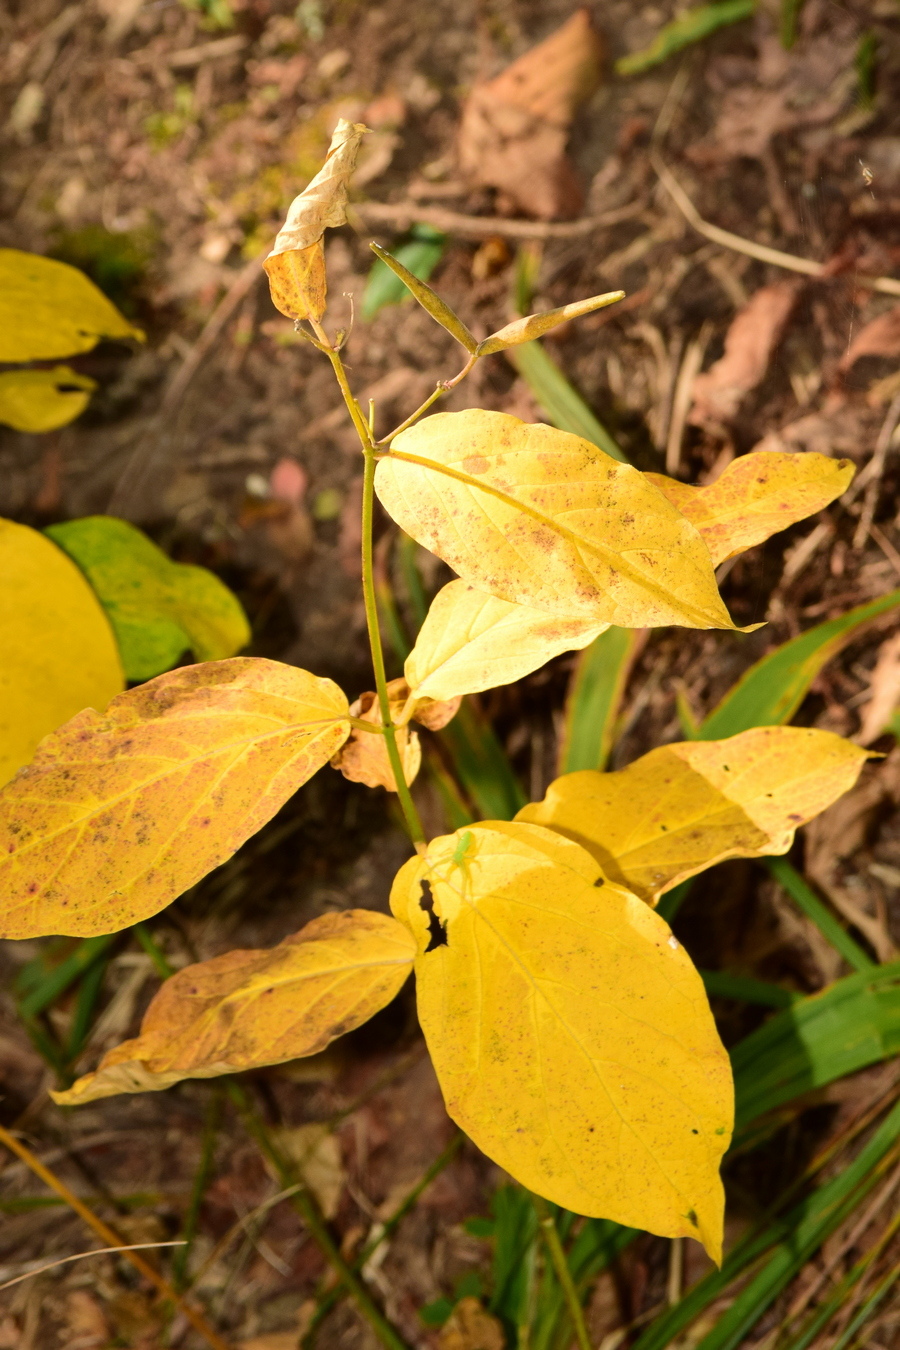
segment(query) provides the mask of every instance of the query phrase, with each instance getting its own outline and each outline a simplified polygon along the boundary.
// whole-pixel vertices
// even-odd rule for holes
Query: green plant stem
[[[414,844],[425,843],[425,832],[407,784],[396,738],[396,731],[391,717],[384,659],[379,622],[374,572],[373,531],[376,454],[368,425],[350,389],[342,362],[337,351],[329,350],[328,354],[346,405],[358,434],[364,454],[364,468],[362,514],[362,585],[367,625],[377,692],[388,756],[395,781],[398,798],[410,837]]]
[[[465,1136],[459,1131],[448,1146],[429,1167],[391,1216],[363,1248],[353,1262],[351,1268],[354,1274],[359,1273],[376,1250],[391,1237],[401,1222],[412,1209],[425,1189],[448,1164],[459,1150]],[[312,1350],[317,1332],[323,1321],[346,1291],[341,1286],[330,1290],[324,1295],[319,1304],[301,1343],[302,1350]]]
[[[132,930],[139,944],[150,958],[157,973],[164,981],[176,973],[145,923],[139,922],[132,926]]]
[[[201,1158],[194,1180],[190,1200],[181,1233],[186,1244],[173,1257],[173,1283],[178,1292],[183,1292],[187,1283],[187,1265],[199,1225],[200,1212],[206,1190],[212,1176],[216,1143],[222,1110],[222,1092],[220,1084],[216,1084],[209,1099],[201,1149]]]
[[[359,1312],[385,1350],[410,1350],[379,1310],[363,1285],[343,1257],[334,1241],[313,1195],[305,1187],[291,1196],[291,1202],[298,1211],[309,1232],[353,1300]],[[254,1111],[244,1088],[232,1079],[226,1079],[228,1095],[237,1109],[245,1126],[273,1167],[283,1187],[288,1188],[296,1184],[297,1179],[273,1143],[265,1126]]]
[[[533,1194],[532,1198],[538,1217],[540,1230],[556,1275],[563,1292],[580,1350],[592,1350],[584,1318],[582,1307],[556,1226],[555,1220],[547,1202],[541,1197]]]

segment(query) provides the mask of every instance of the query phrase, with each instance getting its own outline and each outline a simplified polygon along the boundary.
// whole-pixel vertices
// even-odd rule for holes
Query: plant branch
[[[375,447],[367,422],[350,388],[340,355],[331,349],[328,354],[346,405],[360,440],[364,456],[362,515],[362,584],[365,609],[376,687],[389,760],[396,784],[397,794],[411,839],[415,845],[425,842],[425,832],[407,785],[390,710],[383,650],[380,632],[374,576],[373,542]]]
[[[591,1346],[581,1304],[552,1213],[546,1201],[541,1197],[532,1193],[533,1202],[538,1215],[540,1230],[557,1277],[561,1286],[573,1325],[577,1342],[580,1350],[591,1350]]]
[[[447,392],[457,386],[471,371],[479,358],[476,353],[472,353],[466,363],[456,376],[449,380],[439,381],[435,389],[423,403],[407,418],[386,436],[375,442],[376,447],[387,446],[393,439],[411,426],[441,397]]]
[[[108,1247],[125,1248],[121,1236],[101,1219],[78,1197],[16,1137],[0,1125],[0,1142],[24,1162],[28,1168],[69,1205]],[[157,1290],[164,1298],[174,1303],[194,1328],[214,1350],[232,1350],[199,1311],[181,1297],[164,1277],[132,1249],[123,1250],[122,1254]]]

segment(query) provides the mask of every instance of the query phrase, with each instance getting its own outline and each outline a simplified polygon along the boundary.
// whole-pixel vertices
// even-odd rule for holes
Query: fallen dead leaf
[[[693,402],[688,418],[691,425],[714,426],[731,421],[737,413],[742,401],[764,378],[773,352],[790,317],[799,293],[799,284],[794,281],[781,281],[759,289],[733,319],[726,335],[724,355],[708,370],[695,378],[693,386]]]
[[[477,1298],[468,1297],[460,1300],[441,1332],[439,1344],[442,1350],[504,1350],[506,1338],[500,1321],[487,1312]]]
[[[881,644],[875,666],[872,671],[870,684],[871,696],[865,707],[860,730],[854,739],[861,745],[868,746],[881,734],[900,702],[900,633]]]
[[[272,1133],[276,1147],[295,1168],[300,1177],[314,1194],[326,1219],[331,1220],[336,1214],[346,1179],[338,1140],[326,1124],[308,1123],[295,1127],[276,1128]]]
[[[239,1350],[298,1350],[299,1342],[299,1333],[295,1331],[269,1333],[239,1342]]]
[[[597,88],[603,47],[586,8],[581,8],[560,28],[505,69],[496,79],[474,86],[463,108],[458,143],[459,169],[475,184],[500,189],[520,209],[543,220],[576,216],[583,204],[583,191],[565,148],[576,107]]]
[[[840,361],[838,369],[843,374],[850,370],[857,360],[865,356],[895,357],[900,356],[900,306],[896,306],[878,316],[862,327],[850,344]]]

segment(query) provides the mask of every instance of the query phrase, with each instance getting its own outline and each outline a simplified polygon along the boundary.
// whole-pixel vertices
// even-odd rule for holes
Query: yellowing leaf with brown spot
[[[537,669],[563,651],[583,648],[608,626],[578,617],[572,618],[502,600],[455,580],[444,586],[434,598],[413,649],[404,666],[405,676],[414,697],[444,700],[513,682]]]
[[[720,598],[708,550],[694,528],[638,470],[614,460],[580,437],[540,424],[527,424],[507,414],[477,410],[431,415],[395,438],[390,451],[377,465],[376,490],[387,511],[405,531],[448,563],[468,584],[499,599],[543,609],[552,614],[627,627],[673,624],[702,628],[734,628]]]
[[[550,827],[587,848],[602,866],[604,874],[652,904],[675,884],[728,857],[782,854],[789,849],[797,828],[818,814],[854,785],[868,752],[830,732],[794,727],[765,727],[749,730],[726,740],[683,742],[654,749],[624,769],[614,772],[580,771],[562,776],[551,784],[543,801],[525,806],[515,818]]]
[[[435,840],[398,872],[391,895],[392,911],[415,935],[418,949],[415,966],[419,1017],[450,1114],[486,1154],[525,1186],[566,1208],[665,1235],[698,1237],[716,1261],[722,1252],[723,1192],[717,1169],[732,1130],[733,1092],[729,1059],[719,1040],[700,977],[664,921],[637,897],[602,879],[599,866],[586,850],[550,830],[522,823],[486,822]]]
[[[367,1021],[395,996],[411,971],[415,945],[405,928],[388,916],[367,909],[324,914],[271,950],[236,950],[181,970],[162,985],[143,1018],[140,1035],[107,1052],[97,1070],[79,1079],[70,1090],[53,1094],[58,1104],[75,1105],[116,1094],[161,1090],[187,1077],[207,1078],[312,1055],[324,1049],[331,1041]]]
[[[734,459],[714,483],[697,488],[652,472],[645,475],[697,529],[709,549],[715,566],[827,506],[844,492],[854,476],[855,467],[849,459],[835,459],[813,452],[791,453],[757,451]]]
[[[264,264],[269,280],[273,303],[280,312],[295,320],[321,320],[325,308],[326,282],[322,236],[326,228],[340,226],[346,222],[347,187],[355,165],[361,141],[368,129],[362,124],[350,122],[342,118],[338,121],[323,168],[289,206],[286,219]]]
[[[105,708],[110,699],[124,688],[124,680],[119,654],[110,624],[97,598],[79,568],[56,545],[39,532],[10,521],[0,520],[0,627],[3,648],[0,663],[0,785],[31,759],[41,739],[86,707]]]
[[[109,933],[152,915],[234,853],[313,774],[324,765],[349,734],[346,697],[333,682],[267,659],[237,658],[176,669],[113,699],[104,716],[88,708],[44,740],[34,759],[0,794],[0,936],[20,938],[52,934],[89,935]]]

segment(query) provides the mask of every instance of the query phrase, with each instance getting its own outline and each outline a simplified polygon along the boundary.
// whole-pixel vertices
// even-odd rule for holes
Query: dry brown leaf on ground
[[[871,697],[865,706],[860,731],[854,739],[861,745],[868,746],[880,736],[900,702],[900,633],[881,643],[870,683]]]
[[[370,733],[354,727],[349,738],[330,762],[348,779],[372,787],[383,786],[389,791],[396,791],[396,781],[390,764],[385,737],[377,733]],[[407,782],[411,784],[417,775],[421,762],[421,748],[418,734],[404,724],[396,727],[396,739]],[[367,690],[350,707],[350,716],[378,727],[382,725],[381,713],[377,693]],[[388,689],[391,720],[397,723],[404,708],[408,688],[404,680],[390,682]]]
[[[900,306],[896,306],[878,316],[863,326],[850,343],[839,364],[838,370],[843,374],[850,370],[857,360],[864,356],[891,357],[900,356]]]
[[[458,144],[459,168],[477,185],[498,188],[522,211],[544,220],[576,216],[583,204],[583,191],[565,149],[575,110],[599,84],[603,46],[586,8],[581,8],[560,28],[505,69],[496,79],[474,86],[463,108]]]
[[[324,314],[326,295],[324,252],[322,237],[326,228],[342,226],[346,220],[347,186],[354,169],[361,142],[368,129],[365,125],[341,118],[335,130],[324,166],[304,190],[291,203],[285,221],[263,265],[268,275],[273,304],[281,313],[295,320],[320,320]]]
[[[337,1212],[346,1179],[339,1142],[326,1123],[311,1122],[295,1127],[276,1127],[271,1133],[274,1145],[293,1167],[315,1196],[326,1219],[332,1220]]]
[[[500,1321],[486,1311],[479,1300],[473,1297],[466,1297],[459,1301],[440,1334],[440,1350],[504,1350],[506,1339]]]
[[[726,335],[724,354],[709,370],[697,376],[693,386],[693,403],[688,420],[693,426],[713,426],[729,422],[737,413],[742,401],[764,378],[773,352],[793,311],[800,289],[796,281],[781,281],[759,289],[733,319]]]

